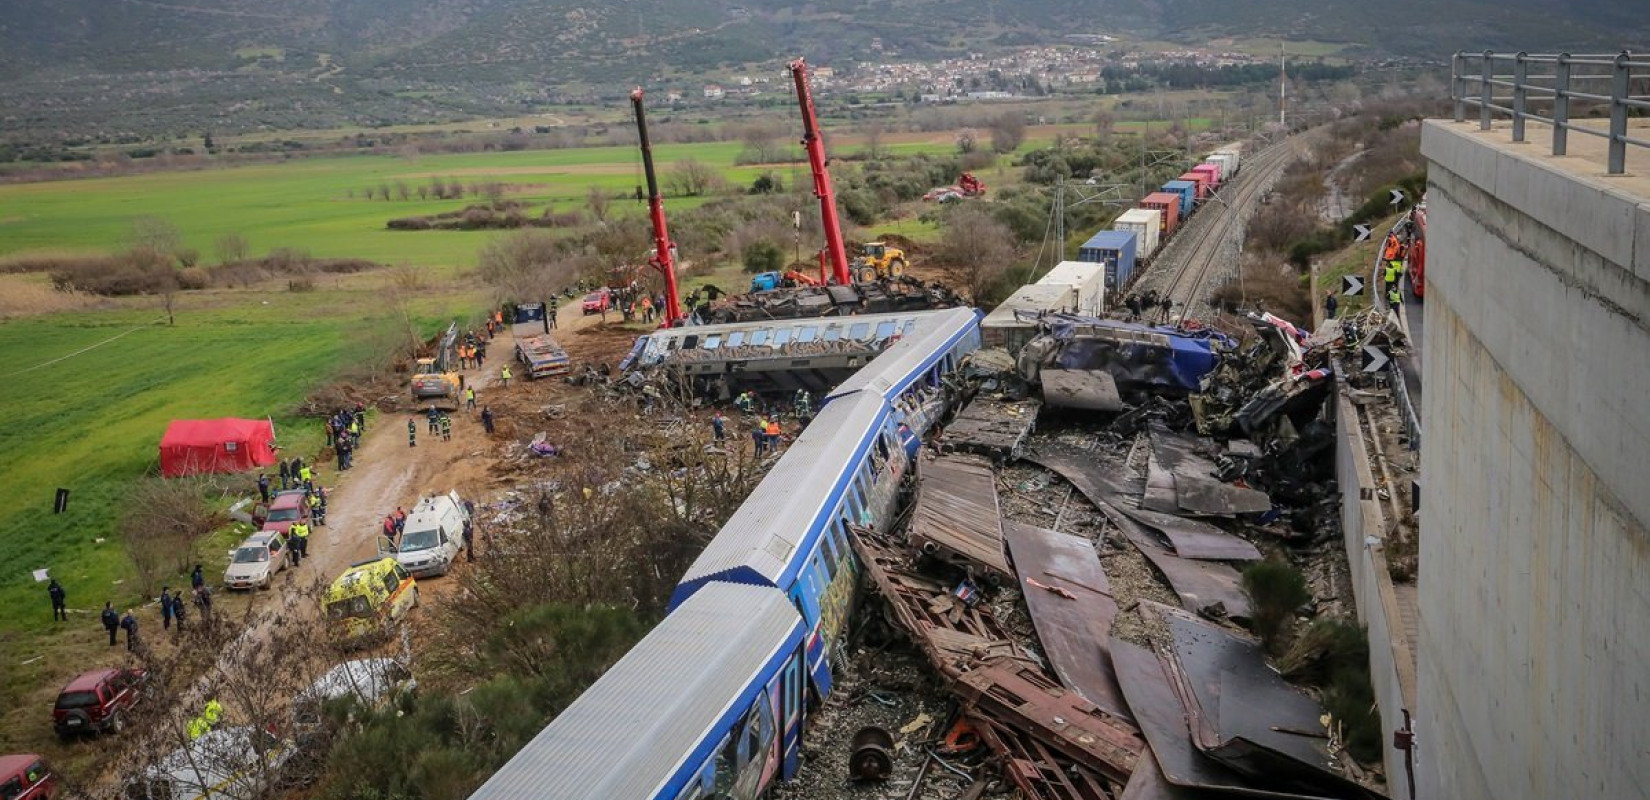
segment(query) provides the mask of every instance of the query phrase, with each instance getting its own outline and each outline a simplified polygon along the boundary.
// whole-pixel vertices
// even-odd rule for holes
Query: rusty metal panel
[[[1297,800],[1328,800],[1320,795],[1272,791],[1255,788],[1254,782],[1204,756],[1194,747],[1186,718],[1186,711],[1170,680],[1158,655],[1147,649],[1125,642],[1115,642],[1111,651],[1120,682],[1135,714],[1135,718],[1150,745],[1146,760],[1154,760],[1162,778],[1171,785],[1185,789],[1208,790],[1248,796]],[[1151,775],[1140,776],[1141,766],[1129,786],[1142,798],[1164,796],[1138,793],[1154,789]],[[1135,789],[1137,781],[1149,784]],[[1166,795],[1177,799],[1182,795]],[[1132,797],[1126,790],[1123,797]]]
[[[1118,611],[1108,579],[1089,539],[1011,521],[1004,521],[1004,529],[1029,612],[1048,660],[1062,683],[1096,706],[1123,717],[1131,716],[1110,664],[1108,649],[1112,621]]]
[[[972,712],[1029,735],[1080,764],[1122,784],[1127,780],[1146,745],[1133,723],[1101,709],[1049,680],[1038,668],[1025,662],[1002,659],[966,673],[957,680],[952,689]]]
[[[945,455],[931,461],[918,461],[918,487],[910,530],[911,543],[927,555],[971,570],[984,570],[1006,579],[1013,579],[1003,548],[1002,520],[997,498],[995,474],[989,462],[982,457],[967,455]]]
[[[1135,509],[1119,506],[1118,510],[1139,522],[1161,533],[1173,547],[1175,554],[1183,558],[1206,560],[1241,561],[1260,560],[1261,554],[1253,544],[1203,521],[1141,509]]]
[[[1113,468],[1097,458],[1095,454],[1074,452],[1063,448],[1040,449],[1040,450],[1023,458],[1042,466],[1060,475],[1096,504],[1123,496],[1141,496],[1143,489],[1142,485],[1121,468]]]
[[[1169,513],[1180,512],[1214,515],[1229,515],[1243,513],[1260,513],[1271,510],[1271,500],[1264,492],[1224,483],[1212,477],[1216,470],[1213,462],[1196,452],[1196,440],[1172,432],[1159,423],[1153,423],[1150,430],[1151,456],[1148,462],[1148,484],[1146,508]],[[1161,494],[1165,472],[1171,478],[1174,491],[1173,507],[1168,507]],[[1154,484],[1160,493],[1154,497],[1153,490]]]
[[[1188,611],[1213,616],[1226,616],[1239,621],[1247,620],[1249,613],[1248,599],[1241,589],[1239,573],[1231,567],[1221,563],[1181,558],[1159,543],[1149,531],[1113,506],[1106,504],[1097,504],[1101,510],[1163,575]]]
[[[1068,759],[1027,734],[982,716],[970,716],[970,720],[987,746],[1001,758],[1003,771],[1028,800],[1110,800],[1112,795],[1102,777]]]
[[[979,453],[996,459],[1009,460],[1019,457],[1025,442],[1033,430],[1041,404],[1041,400],[1001,401],[978,396],[974,401],[960,411],[945,432],[944,441],[957,449]]]

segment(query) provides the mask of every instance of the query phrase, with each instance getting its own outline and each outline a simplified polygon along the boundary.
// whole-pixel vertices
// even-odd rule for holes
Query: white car
[[[289,558],[287,541],[282,534],[272,531],[261,531],[248,537],[231,554],[231,561],[225,573],[224,582],[227,589],[269,589],[274,576],[287,566]]]
[[[388,537],[379,536],[379,555],[395,558],[399,564],[416,578],[445,575],[464,547],[463,536],[466,526],[470,524],[469,516],[460,496],[455,491],[421,500],[407,517],[399,544],[394,543]]]

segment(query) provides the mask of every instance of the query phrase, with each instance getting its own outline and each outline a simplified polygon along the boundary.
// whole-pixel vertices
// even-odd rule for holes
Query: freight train
[[[1078,261],[1105,264],[1107,294],[1114,296],[1127,289],[1138,265],[1145,265],[1168,243],[1193,214],[1223,186],[1240,173],[1242,144],[1231,144],[1211,152],[1200,164],[1141,199],[1136,207],[1119,215],[1111,230],[1099,231],[1079,248]]]
[[[714,797],[754,800],[776,783],[796,776],[807,718],[833,691],[833,661],[848,625],[861,569],[848,542],[849,526],[888,527],[897,518],[900,482],[910,472],[923,434],[953,400],[944,381],[980,343],[979,314],[971,308],[941,310],[827,395],[819,413],[700,555],[677,586],[665,619],[479,789],[470,799],[689,800]]]

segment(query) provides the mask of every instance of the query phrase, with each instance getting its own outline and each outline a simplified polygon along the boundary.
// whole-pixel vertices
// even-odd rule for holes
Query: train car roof
[[[797,554],[810,552],[816,522],[834,495],[844,485],[870,443],[871,436],[889,413],[882,397],[862,392],[825,406],[707,546],[679,582],[671,603],[679,604],[705,584],[716,580],[784,587],[799,568]]]
[[[469,800],[498,800],[531,797],[541,800],[604,800],[654,797],[667,788],[673,797],[690,774],[721,741],[710,733],[728,726],[748,708],[761,683],[803,635],[802,619],[784,594],[770,588],[719,584],[705,588],[668,616],[472,795]]]
[[[927,312],[920,320],[916,331],[900,340],[834,389],[826,397],[827,402],[867,389],[885,398],[899,394],[943,356],[955,342],[965,337],[980,314],[968,306]]]

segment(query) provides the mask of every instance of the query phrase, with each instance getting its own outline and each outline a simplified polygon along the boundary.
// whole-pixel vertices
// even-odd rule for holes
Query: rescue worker
[[[49,583],[48,589],[54,621],[67,621],[66,606],[66,592],[59,582],[54,578]]]
[[[501,368],[501,377],[502,383],[505,388],[508,388],[512,377],[511,371],[508,365],[506,365]]]
[[[194,603],[200,610],[204,621],[210,624],[212,620],[211,612],[212,608],[212,597],[210,589],[203,585],[195,589],[194,596]]]
[[[257,483],[262,503],[267,505],[270,500],[270,482],[267,473],[260,472]]]
[[[193,589],[199,590],[205,586],[204,573],[202,565],[197,562],[191,574],[191,585]]]
[[[404,531],[406,518],[407,516],[402,507],[398,506],[393,515],[395,526],[395,531],[398,538]]]
[[[766,437],[766,427],[763,420],[759,417],[754,420],[751,432],[755,453],[758,457],[765,453],[767,440]]]
[[[767,445],[769,449],[776,452],[779,447],[781,433],[782,431],[777,414],[770,414],[764,429],[764,434],[767,441]]]
[[[1383,250],[1382,257],[1386,264],[1384,279],[1386,289],[1390,290],[1402,271],[1403,245],[1396,232],[1388,234]]]
[[[321,509],[322,503],[320,496],[320,490],[309,494],[307,498],[307,503],[311,513],[311,517],[317,526],[325,526],[324,514]]]
[[[128,609],[118,623],[119,627],[126,632],[126,643],[128,651],[136,651],[138,646],[137,644],[138,636],[138,622],[130,609]]]
[[[313,471],[310,465],[306,464],[299,469],[299,476],[300,482],[306,485],[311,483],[313,478]]]
[[[184,624],[187,611],[185,602],[181,590],[172,596],[172,603],[173,615],[177,624],[176,630],[180,635],[184,628]]]
[[[429,434],[435,435],[439,433],[439,424],[440,412],[432,405],[427,410],[426,414]]]
[[[289,475],[289,466],[285,460],[279,461],[279,475],[282,491],[288,489]]]
[[[451,441],[452,425],[450,415],[442,414],[440,418],[440,428],[441,436],[443,441]]]
[[[1401,288],[1397,284],[1392,284],[1387,293],[1388,300],[1390,309],[1395,313],[1399,312],[1403,300]]]
[[[100,619],[108,634],[110,647],[116,646],[117,634],[121,621],[118,612],[112,608],[112,602],[106,601],[105,607],[100,614]]]
[[[409,417],[407,422],[408,444],[410,448],[416,447],[416,435],[417,431],[416,420],[414,417]]]
[[[387,514],[383,521],[382,528],[382,535],[393,543],[396,541],[397,530],[393,514]]]
[[[172,600],[172,596],[168,587],[164,587],[159,599],[160,608],[163,624],[163,630],[169,630],[171,626],[173,609]]]
[[[489,435],[493,435],[495,431],[494,422],[494,417],[488,406],[482,406],[481,418],[485,432]]]
[[[721,441],[725,440],[725,429],[726,419],[720,410],[715,410],[711,422],[715,441]]]
[[[309,526],[300,521],[293,523],[289,530],[294,567],[300,565],[303,558],[307,556],[307,546],[309,534]]]
[[[1324,299],[1325,319],[1335,319],[1338,307],[1338,300],[1333,290],[1327,292]]]
[[[476,396],[474,387],[470,387],[465,390],[466,409],[473,410],[476,408]]]
[[[357,402],[354,409],[355,427],[351,429],[353,434],[359,436],[361,432],[364,432],[366,426],[365,411],[364,404]]]

